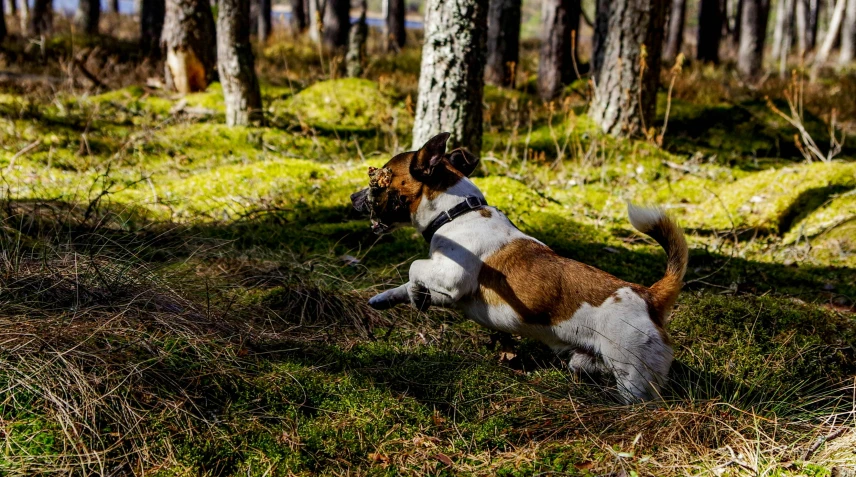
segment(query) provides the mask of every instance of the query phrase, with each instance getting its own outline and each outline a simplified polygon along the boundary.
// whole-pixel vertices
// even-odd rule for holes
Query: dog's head
[[[450,133],[442,133],[427,141],[419,151],[406,152],[395,156],[381,168],[369,167],[369,187],[351,195],[352,204],[357,211],[370,217],[373,231],[378,234],[385,232],[399,225],[409,223],[423,197],[433,198],[473,172],[480,161],[465,149],[461,148],[446,153],[446,144],[450,136]]]

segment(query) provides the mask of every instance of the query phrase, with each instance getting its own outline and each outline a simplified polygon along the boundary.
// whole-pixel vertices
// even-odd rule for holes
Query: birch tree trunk
[[[699,11],[699,22],[697,48],[697,60],[717,64],[719,63],[719,48],[722,36],[723,18],[723,10],[721,6],[720,0],[701,0]]]
[[[797,53],[800,60],[804,59],[806,53],[808,48],[809,10],[808,0],[796,0],[795,11],[795,35],[797,43]]]
[[[794,11],[795,9],[794,0],[779,0],[784,6],[784,17],[781,44],[779,48],[779,74],[782,79],[787,75],[787,62],[792,44],[794,20]]]
[[[140,7],[140,47],[145,54],[159,57],[161,52],[160,49],[160,42],[163,30],[165,15],[165,0],[142,0]]]
[[[20,9],[19,24],[22,35],[27,36],[28,34],[29,26],[30,10],[28,0],[20,0]]]
[[[856,0],[847,0],[844,17],[841,28],[841,46],[839,54],[838,62],[840,66],[844,66],[853,61],[856,54]]]
[[[497,86],[514,87],[516,67],[519,61],[519,50],[520,28],[521,0],[490,0],[488,16],[487,55],[485,70],[485,78],[486,82]]]
[[[820,69],[826,62],[837,38],[843,22],[846,4],[850,0],[837,0],[830,22],[829,28],[823,42],[816,55],[812,67],[812,79],[816,78]]]
[[[33,7],[30,11],[28,26],[28,32],[30,36],[38,36],[46,34],[51,30],[53,15],[52,0],[35,0]]]
[[[347,46],[350,27],[350,0],[326,0],[323,17],[323,27],[322,36],[324,44],[329,48],[340,49]]]
[[[423,47],[416,114],[413,132],[413,148],[417,149],[439,132],[451,132],[453,144],[461,144],[478,156],[481,146],[483,124],[482,103],[484,84],[484,55],[488,4],[487,0],[428,0],[425,9],[425,38]]]
[[[542,40],[539,60],[538,83],[540,97],[545,100],[553,99],[561,93],[563,87],[571,82],[575,77],[573,66],[575,51],[571,38],[579,32],[581,6],[579,0],[542,0]]]
[[[668,24],[668,33],[666,41],[666,45],[663,53],[665,62],[673,62],[682,49],[683,45],[683,40],[686,9],[686,0],[672,0],[672,4]]]
[[[769,0],[743,0],[740,30],[740,40],[738,52],[738,71],[745,79],[754,80],[761,75],[763,67],[763,57],[767,23],[767,19],[769,11]]]
[[[629,136],[637,134],[652,126],[655,110],[665,23],[669,3],[662,0],[613,0],[608,15],[608,23],[603,45],[603,61],[596,85],[591,114],[593,119],[605,133],[615,136]]]
[[[301,32],[305,30],[307,26],[307,13],[305,8],[306,4],[304,0],[291,0],[290,2],[292,14],[291,19],[291,25],[296,31]]]
[[[771,55],[774,60],[778,59],[780,56],[781,47],[784,36],[784,32],[786,19],[786,0],[777,0],[776,5],[775,20],[771,50]]]
[[[168,86],[183,94],[204,90],[212,80],[217,62],[217,47],[215,27],[210,5],[208,0],[167,0],[162,39],[162,43],[166,53],[165,72]]]
[[[250,11],[249,0],[219,0],[217,27],[217,52],[219,76],[223,91],[226,108],[226,122],[228,126],[242,126],[262,118],[262,107],[259,84],[254,69],[254,61],[250,38]]]
[[[404,0],[384,0],[385,18],[385,40],[384,45],[387,52],[396,51],[400,50],[405,45],[406,39],[405,16],[405,4]]]
[[[308,0],[308,19],[309,37],[312,42],[317,43],[321,43],[321,27],[323,10],[321,7],[320,0]]]
[[[809,22],[807,40],[807,50],[811,51],[816,48],[820,16],[823,5],[822,0],[808,0],[809,4]]]
[[[74,22],[77,29],[88,35],[93,35],[98,33],[98,24],[100,17],[101,10],[100,7],[100,0],[78,0],[78,6],[74,18]]]

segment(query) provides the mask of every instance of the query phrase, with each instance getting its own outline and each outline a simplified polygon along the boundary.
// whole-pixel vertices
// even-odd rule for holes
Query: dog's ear
[[[446,144],[450,136],[449,132],[443,132],[429,139],[421,149],[417,151],[411,164],[411,173],[418,178],[425,178],[430,177],[436,167],[444,158],[446,150]]]
[[[481,160],[464,148],[459,148],[450,152],[446,157],[453,167],[463,174],[468,177],[474,172]]]

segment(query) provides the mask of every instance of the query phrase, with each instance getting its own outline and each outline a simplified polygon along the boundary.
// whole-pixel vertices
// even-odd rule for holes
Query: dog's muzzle
[[[355,193],[350,196],[353,207],[359,213],[370,216],[372,233],[379,235],[390,229],[391,227],[374,218],[371,210],[369,196],[369,189],[364,189]]]

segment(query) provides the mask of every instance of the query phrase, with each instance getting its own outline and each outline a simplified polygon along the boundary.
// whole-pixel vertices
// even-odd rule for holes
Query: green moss
[[[302,91],[284,102],[281,106],[275,103],[271,107],[275,115],[286,114],[294,117],[299,123],[324,131],[355,132],[364,133],[390,127],[395,116],[401,116],[402,112],[394,111],[389,99],[380,92],[376,83],[364,79],[349,78],[319,82]]]
[[[221,114],[225,114],[225,103],[221,84],[216,82],[209,85],[206,91],[188,94],[183,97],[188,106],[209,109]]]
[[[823,234],[840,235],[840,230],[848,226],[851,230],[856,220],[856,193],[852,190],[840,195],[830,197],[823,205],[807,214],[795,224],[785,238],[785,243],[790,243],[802,237],[812,238]]]

